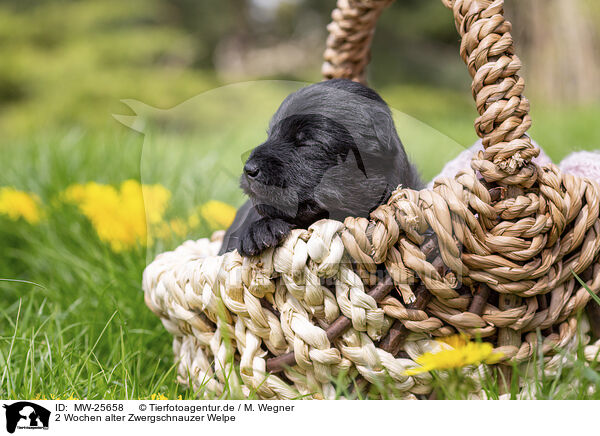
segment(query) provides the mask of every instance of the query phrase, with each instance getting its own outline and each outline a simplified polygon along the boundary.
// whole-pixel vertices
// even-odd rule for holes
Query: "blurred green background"
[[[153,314],[145,310],[140,288],[142,270],[155,254],[178,245],[183,239],[205,237],[214,229],[207,224],[116,254],[100,239],[85,215],[59,201],[64,190],[75,183],[95,182],[118,187],[126,178],[165,186],[173,195],[165,219],[186,218],[197,205],[216,199],[238,207],[243,200],[237,181],[244,154],[264,140],[268,119],[286,94],[300,85],[320,80],[320,66],[333,0],[0,0],[0,187],[11,187],[36,195],[43,207],[42,220],[36,225],[0,215],[0,279],[27,280],[37,284],[0,281],[0,397],[69,396],[92,398],[135,398],[160,393],[173,397],[183,392],[174,382],[170,338]],[[426,178],[434,176],[447,161],[477,140],[472,126],[476,113],[466,69],[458,54],[459,42],[450,12],[437,0],[399,0],[383,13],[374,39],[369,82],[394,109],[400,136]],[[525,66],[526,92],[532,103],[532,136],[556,162],[573,150],[600,148],[600,7],[598,0],[506,0],[506,10],[514,25],[515,44]]]
[[[40,132],[79,128],[86,132],[118,129],[110,114],[124,110],[118,101],[125,98],[136,99],[156,107],[169,108],[204,91],[229,83],[259,79],[282,79],[309,82],[320,80],[320,63],[326,35],[325,27],[334,4],[333,0],[225,0],[216,2],[187,0],[1,0],[0,5],[0,127],[2,142],[6,146]],[[435,0],[403,0],[395,3],[382,15],[374,41],[370,83],[396,108],[429,124],[463,144],[473,139],[470,129],[474,114],[469,91],[469,80],[458,54],[459,43],[450,13]],[[528,95],[533,102],[534,121],[547,122],[558,131],[564,126],[558,120],[566,117],[594,121],[585,114],[592,112],[596,115],[600,87],[599,74],[599,50],[600,4],[594,0],[506,0],[506,11],[515,24],[514,35],[519,53],[524,61]],[[573,126],[570,144],[560,140],[563,147],[589,147],[595,136],[578,132],[586,129],[585,124]],[[539,128],[533,132],[547,138]]]

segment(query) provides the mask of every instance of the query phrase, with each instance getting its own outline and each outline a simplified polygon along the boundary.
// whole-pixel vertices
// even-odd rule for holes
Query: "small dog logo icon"
[[[51,412],[45,408],[34,403],[25,401],[21,401],[8,405],[2,405],[6,410],[6,428],[9,433],[14,433],[17,428],[22,429],[48,429],[50,416]]]

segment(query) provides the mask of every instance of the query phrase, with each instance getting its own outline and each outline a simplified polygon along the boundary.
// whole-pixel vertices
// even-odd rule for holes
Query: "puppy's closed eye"
[[[299,145],[304,145],[304,144],[307,139],[307,134],[301,130],[297,132],[295,136],[296,144]]]
[[[318,141],[311,137],[308,133],[303,131],[300,131],[296,133],[295,142],[296,146],[299,147],[304,147],[319,146],[320,144]]]

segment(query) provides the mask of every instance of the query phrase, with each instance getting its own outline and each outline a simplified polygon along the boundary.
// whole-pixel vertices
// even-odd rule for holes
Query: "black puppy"
[[[238,211],[233,224],[226,233],[220,254],[236,249],[244,256],[256,255],[267,248],[277,246],[293,227],[305,228],[319,219],[326,218],[341,220],[348,216],[367,217],[370,212],[386,201],[397,186],[419,189],[423,186],[418,173],[409,161],[395,129],[391,113],[387,105],[375,91],[361,84],[347,80],[335,79],[305,87],[287,97],[271,120],[266,141],[252,151],[245,165],[240,185],[250,198]]]

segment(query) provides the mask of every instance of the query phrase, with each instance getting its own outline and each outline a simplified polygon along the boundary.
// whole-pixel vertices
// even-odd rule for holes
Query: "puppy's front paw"
[[[239,252],[244,256],[254,256],[259,254],[267,248],[274,247],[282,241],[292,228],[291,224],[280,219],[261,218],[261,219],[251,224],[240,238],[240,243]]]

